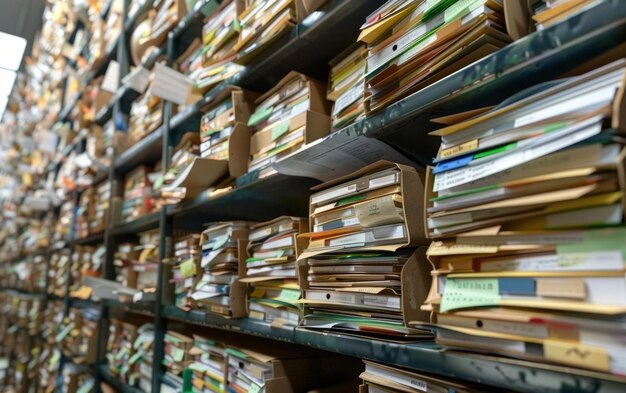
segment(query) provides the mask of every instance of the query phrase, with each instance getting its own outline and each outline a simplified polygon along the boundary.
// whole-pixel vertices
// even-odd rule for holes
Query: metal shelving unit
[[[601,0],[568,20],[532,34],[388,107],[338,131],[275,164],[279,172],[299,161],[374,139],[399,151],[407,161],[423,165],[430,163],[439,141],[426,137],[426,132],[436,128],[429,119],[481,106],[491,105],[531,85],[566,75],[598,56],[620,46],[626,33],[626,1]],[[251,319],[227,319],[197,310],[186,312],[174,306],[162,304],[164,285],[158,286],[156,303],[149,305],[132,305],[110,300],[94,302],[66,298],[67,306],[99,307],[102,315],[99,326],[98,363],[95,368],[97,387],[101,378],[121,392],[140,392],[115,378],[104,363],[110,310],[116,310],[152,317],[156,328],[152,389],[157,392],[162,381],[163,335],[169,323],[178,322],[272,339],[498,387],[528,392],[615,392],[624,390],[624,378],[588,371],[490,356],[444,350],[432,341],[403,343],[374,340],[345,334],[271,326]],[[163,125],[127,150],[115,157],[107,173],[97,179],[110,182],[113,191],[125,174],[139,165],[162,161],[164,169],[169,165],[177,135],[191,125],[198,124],[204,110],[226,86],[235,85],[261,92],[272,86],[292,69],[325,80],[328,62],[354,41],[364,17],[385,1],[328,0],[321,9],[295,27],[239,74],[219,84],[195,104],[176,114],[172,103],[164,102]],[[107,227],[103,233],[72,241],[71,245],[103,243],[107,248],[103,279],[115,279],[113,256],[118,242],[150,229],[160,229],[160,258],[172,256],[173,232],[178,229],[200,230],[206,222],[237,219],[255,221],[267,220],[282,215],[308,215],[309,188],[319,183],[313,174],[295,177],[282,172],[262,179],[250,174],[238,178],[232,191],[211,196],[208,191],[178,205],[164,208],[130,223]],[[201,0],[169,35],[167,43],[153,53],[142,65],[148,69],[163,55],[170,65],[180,51],[178,45],[201,30],[203,17],[221,3],[215,0]],[[120,80],[128,71],[128,36],[139,15],[134,15],[124,20],[124,30],[103,63],[87,77],[92,78],[103,72],[109,60],[115,58],[121,66]],[[96,123],[101,124],[129,112],[131,103],[139,94],[122,85],[110,102],[97,114]],[[59,118],[66,121],[80,96],[80,92],[60,113]],[[158,272],[162,284],[168,281],[160,264]],[[77,146],[71,145],[64,152],[64,157]],[[113,213],[109,212],[109,223],[113,223]],[[110,207],[116,197],[112,191]]]

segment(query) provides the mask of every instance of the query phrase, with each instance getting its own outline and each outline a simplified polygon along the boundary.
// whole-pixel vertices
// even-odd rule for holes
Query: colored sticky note
[[[286,302],[292,302],[298,300],[301,296],[301,290],[282,289],[278,298],[278,300],[280,300]]]
[[[594,264],[616,265],[610,268],[604,265],[604,268],[614,269],[620,267],[626,259],[626,227],[613,227],[583,231],[582,236],[582,241],[566,244],[557,245],[557,250],[558,262],[560,266],[568,267],[587,264],[594,260]]]
[[[256,393],[260,392],[261,388],[260,386],[253,382],[252,381],[248,390],[248,393]]]
[[[290,123],[290,119],[289,119],[281,121],[272,128],[272,141],[276,140],[288,131],[289,131]]]
[[[55,340],[55,342],[59,343],[60,342],[70,333],[73,328],[73,325],[68,325],[56,335]]]
[[[137,352],[128,360],[129,364],[133,364],[142,356],[142,352],[140,351],[138,352]]]
[[[273,107],[269,107],[265,108],[261,108],[251,115],[248,121],[247,125],[250,126],[254,126],[269,118],[273,111]]]
[[[440,308],[442,313],[451,310],[472,307],[497,305],[501,298],[499,291],[499,284],[497,279],[457,279],[447,278]]]
[[[172,352],[172,356],[175,362],[181,362],[183,359],[184,358],[185,352],[183,349],[179,348],[174,348]]]
[[[194,260],[193,259],[189,259],[181,263],[180,268],[181,276],[184,278],[193,277],[196,273],[196,265]]]
[[[156,180],[153,185],[153,189],[156,190],[160,189],[162,186],[164,182],[165,178],[163,174],[156,179]]]

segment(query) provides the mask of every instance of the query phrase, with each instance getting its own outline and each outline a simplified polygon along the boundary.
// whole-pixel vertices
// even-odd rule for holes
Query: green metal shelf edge
[[[158,160],[160,156],[163,140],[164,125],[162,125],[146,136],[138,142],[120,154],[119,156],[115,157],[113,163],[115,171],[119,173],[125,173],[131,170],[140,164]]]
[[[113,236],[135,235],[136,233],[158,228],[159,226],[159,210],[145,215],[138,219],[131,222],[121,224],[113,227],[109,233]]]
[[[102,243],[104,240],[104,231],[100,231],[102,232],[91,234],[87,236],[73,240],[73,245],[89,245],[93,244]]]
[[[131,386],[124,383],[115,377],[109,370],[106,365],[99,365],[96,369],[98,374],[100,375],[105,382],[112,386],[118,391],[124,393],[143,393],[142,390]]]
[[[217,315],[195,310],[186,312],[174,306],[165,306],[162,313],[165,318],[201,326],[242,333],[305,346],[430,373],[503,388],[526,392],[617,392],[626,390],[626,379],[595,372],[560,366],[556,366],[498,357],[444,350],[432,341],[405,344],[376,340],[333,332],[321,332],[298,328],[273,327],[261,322],[246,318],[237,320],[223,318]]]

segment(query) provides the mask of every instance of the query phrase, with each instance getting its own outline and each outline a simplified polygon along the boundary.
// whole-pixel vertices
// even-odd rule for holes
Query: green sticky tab
[[[222,235],[215,238],[210,241],[212,250],[216,250],[223,247],[227,242],[229,239],[229,235],[225,234],[227,235]]]
[[[472,307],[487,306],[497,305],[501,298],[499,294],[499,284],[497,279],[461,279],[447,278],[445,288],[440,308],[441,312],[446,312],[450,310]]]
[[[344,206],[350,204],[360,201],[365,199],[366,195],[367,194],[360,194],[352,196],[341,199],[336,203],[336,207]]]
[[[623,268],[626,255],[626,227],[614,227],[583,231],[581,241],[565,244],[557,245],[558,266],[567,267],[578,266],[588,264],[598,268],[614,270]]]
[[[124,347],[122,347],[117,353],[114,358],[115,360],[119,360],[123,358],[127,353],[127,349]]]
[[[165,176],[164,175],[160,175],[154,183],[153,186],[153,190],[157,190],[161,188],[163,185],[165,178]]]
[[[289,131],[290,124],[290,120],[288,119],[280,122],[272,128],[272,141],[276,140],[288,131]]]
[[[562,122],[558,122],[550,124],[544,127],[544,132],[548,133],[553,132],[559,130],[563,128],[567,125],[567,122],[561,121]]]
[[[273,111],[273,107],[269,106],[271,107],[263,108],[258,110],[250,116],[250,117],[247,124],[249,126],[254,126],[269,118]]]
[[[128,360],[129,364],[133,364],[142,357],[142,352],[138,351]]]
[[[250,386],[248,390],[248,393],[256,393],[260,392],[261,388],[259,385],[254,382],[251,382]]]
[[[180,264],[180,268],[181,276],[184,278],[193,277],[196,273],[196,264],[194,260],[193,259],[189,259],[187,260],[186,260]]]
[[[174,348],[172,354],[173,360],[176,362],[180,362],[183,360],[185,353],[185,352],[183,349],[179,348]]]
[[[55,342],[59,343],[60,342],[70,333],[73,327],[71,324],[62,329],[55,337]]]
[[[228,348],[224,351],[228,354],[239,358],[245,359],[249,358],[247,357],[249,356],[244,353],[233,348]]]
[[[280,300],[286,302],[293,302],[301,298],[301,291],[299,290],[286,289],[282,289],[278,298],[278,300]]]
[[[501,146],[481,152],[474,155],[473,158],[474,160],[486,157],[507,151],[513,149],[517,146],[517,142],[514,142],[509,144]]]
[[[476,7],[483,4],[485,0],[460,0],[453,4],[444,11],[444,23],[447,23],[455,19],[460,16],[465,12],[469,10],[473,10]]]

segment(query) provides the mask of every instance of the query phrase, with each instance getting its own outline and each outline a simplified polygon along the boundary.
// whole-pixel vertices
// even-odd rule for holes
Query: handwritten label
[[[497,279],[454,279],[448,278],[445,284],[445,288],[440,308],[441,312],[445,312],[456,309],[472,307],[495,305],[499,302],[501,298],[499,294],[499,284]]]

